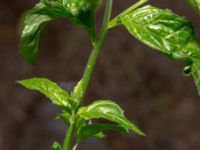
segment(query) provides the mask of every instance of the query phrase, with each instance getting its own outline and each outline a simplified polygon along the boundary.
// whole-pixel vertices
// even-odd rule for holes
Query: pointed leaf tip
[[[128,130],[130,130],[136,133],[136,134],[144,136],[145,135],[136,125],[131,122],[124,116],[124,112],[115,102],[108,100],[98,100],[100,101],[96,101],[88,106],[80,108],[78,112],[78,115],[81,117],[87,119],[85,120],[96,119],[101,118],[109,120],[118,124],[121,126],[122,126]]]
[[[33,79],[28,79],[24,80],[16,81],[17,83],[22,85],[27,88],[31,90],[35,90],[40,92],[49,98],[52,102],[54,104],[62,108],[70,109],[71,107],[70,101],[70,97],[69,93],[61,88],[55,83],[47,79],[43,78],[31,78]]]

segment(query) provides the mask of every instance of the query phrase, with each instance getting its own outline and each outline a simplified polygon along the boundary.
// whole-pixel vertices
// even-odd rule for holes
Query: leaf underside
[[[86,139],[97,135],[101,133],[103,132],[101,131],[117,131],[125,133],[127,133],[127,130],[123,127],[118,125],[106,124],[90,124],[92,125],[87,125],[81,128],[79,132],[78,133],[78,143],[79,143],[84,140],[86,140]]]
[[[123,127],[127,130],[130,130],[140,135],[144,135],[144,134],[136,125],[131,122],[124,116],[124,112],[123,111],[115,102],[107,100],[99,100],[97,101],[96,101],[90,105],[85,107],[80,108],[78,114],[81,117],[87,120],[93,119],[97,119],[101,118],[109,120],[116,123],[122,127]]]

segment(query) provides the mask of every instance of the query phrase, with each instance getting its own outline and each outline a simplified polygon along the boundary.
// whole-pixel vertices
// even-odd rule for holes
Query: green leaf
[[[87,125],[81,128],[79,132],[78,133],[78,143],[80,143],[82,141],[87,139],[88,138],[95,136],[99,134],[101,135],[100,138],[105,137],[103,136],[102,135],[102,131],[116,131],[125,132],[125,133],[127,132],[126,128],[123,127],[118,125],[102,124],[94,124],[90,125]]]
[[[125,15],[118,18],[118,25],[119,23],[123,24],[132,35],[145,44],[176,60],[181,60],[190,65],[185,67],[184,72],[190,75],[191,67],[192,65],[194,69],[195,63],[193,66],[193,63],[195,60],[200,58],[200,44],[196,39],[193,27],[191,23],[183,17],[181,17],[166,9],[161,9],[154,7],[148,6],[143,7],[128,13]],[[198,84],[200,77],[195,74],[195,83]],[[198,88],[198,92],[200,93],[200,88]],[[194,73],[191,74],[194,76]],[[199,87],[199,85],[196,86]]]
[[[74,102],[74,104],[75,106],[73,107],[77,107],[77,106],[80,102],[81,99],[83,95],[83,84],[81,79],[74,88],[71,94],[71,98]]]
[[[191,22],[182,17],[176,15],[169,10],[165,10],[150,6],[146,6],[129,13],[123,17],[121,19],[122,24],[126,27],[131,34],[142,42],[151,47],[175,59],[187,61],[191,61],[191,59],[195,57],[195,58],[200,56],[200,49],[199,44],[196,40]]]
[[[101,1],[102,0],[63,0],[63,2],[67,10],[68,11],[75,17],[71,19],[77,24],[85,26],[86,28],[93,38],[94,38],[95,34],[95,12],[98,5],[100,5]]]
[[[38,91],[40,92],[49,98],[52,102],[54,104],[58,106],[67,110],[71,108],[71,105],[69,100],[70,96],[68,92],[62,89],[55,83],[47,79],[43,78],[31,78],[33,79],[29,79],[18,81],[16,82],[18,83],[29,89]]]
[[[100,101],[96,101],[90,105],[89,106],[80,108],[78,112],[78,115],[83,118],[87,120],[92,119],[103,118],[114,122],[120,124],[118,125],[122,126],[128,130],[131,130],[140,135],[144,135],[144,133],[135,125],[128,120],[127,119],[124,115],[124,113],[123,111],[115,102],[107,100],[98,100]]]
[[[76,129],[78,133],[80,129],[87,124],[86,120],[83,118],[80,117],[76,118],[76,120],[75,124],[76,122],[75,127]]]
[[[200,60],[195,60],[193,64],[191,66],[191,73],[194,79],[196,86],[198,90],[198,94],[200,95]]]
[[[39,48],[41,36],[45,26],[48,22],[56,18],[61,17],[67,16],[71,15],[69,14],[65,11],[65,9],[61,4],[61,3],[57,1],[52,1],[44,0],[40,2],[33,8],[33,9],[28,12],[25,18],[24,24],[24,28],[21,36],[20,45],[20,52],[21,54],[24,58],[26,60],[30,63],[33,64],[36,62],[39,52]]]
[[[186,0],[188,4],[192,7],[195,12],[200,16],[200,0]]]
[[[61,145],[57,142],[54,142],[52,148],[53,146],[53,150],[62,150],[62,149]]]
[[[92,39],[94,39],[96,35],[95,30],[95,13],[96,7],[100,4],[101,0],[42,0],[34,7],[28,12],[25,18],[24,24],[24,28],[22,33],[19,48],[20,46],[20,52],[24,59],[28,61],[28,62],[32,64],[36,63],[39,53],[39,48],[41,36],[45,26],[50,21],[60,17],[64,17],[67,18],[77,25],[82,26],[89,32]]]
[[[101,139],[106,137],[106,136],[103,132],[99,132],[92,137],[95,137]]]
[[[70,119],[71,117],[69,113],[67,112],[63,112],[65,113],[59,114],[56,118],[56,119],[60,119],[64,121],[65,124],[70,125]]]

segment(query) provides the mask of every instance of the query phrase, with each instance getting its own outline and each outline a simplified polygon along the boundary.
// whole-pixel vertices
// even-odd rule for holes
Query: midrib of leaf
[[[167,45],[166,47],[164,47],[161,45],[160,44],[157,40],[158,38],[162,40],[162,43],[170,43],[171,47],[176,47],[181,50],[182,48],[183,50],[186,45],[187,45],[189,41],[193,39],[193,37],[191,36],[188,38],[187,39],[184,44],[182,42],[181,45],[170,41],[170,39],[166,37],[169,37],[177,33],[186,28],[188,27],[183,26],[185,25],[179,26],[181,27],[177,29],[166,36],[162,36],[155,32],[151,31],[151,28],[150,30],[149,25],[151,25],[157,23],[152,20],[150,23],[144,24],[143,23],[142,27],[140,22],[133,21],[135,20],[133,18],[131,21],[131,27],[129,27],[131,30],[135,32],[135,27],[137,26],[138,30],[140,27],[140,29],[142,28],[146,31],[147,31],[149,35],[153,35],[154,36],[149,36],[149,38],[150,38],[155,42],[158,47],[160,47],[160,49],[159,49],[154,46],[153,46],[151,42],[145,41],[145,43],[149,45],[151,48],[155,48],[159,51],[161,51],[170,57],[173,57],[173,55],[176,51],[176,49],[167,49]],[[185,58],[183,58],[179,60],[185,61],[189,61],[188,59],[189,57]],[[142,40],[142,36],[141,38],[138,34],[136,36],[140,38],[140,40]],[[169,52],[167,54],[167,52],[162,50],[162,48],[163,48]],[[156,39],[153,37],[157,37],[157,39]]]

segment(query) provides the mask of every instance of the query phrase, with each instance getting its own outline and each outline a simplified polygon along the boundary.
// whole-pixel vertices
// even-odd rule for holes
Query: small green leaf
[[[103,132],[98,132],[98,133],[93,136],[100,139],[107,137],[106,136]]]
[[[71,94],[71,98],[74,102],[75,103],[74,106],[75,104],[74,108],[75,107],[79,104],[81,99],[83,95],[83,87],[82,80],[80,80],[76,86],[74,88],[72,93]]]
[[[44,0],[40,2],[33,8],[33,9],[28,12],[25,18],[24,24],[24,28],[21,36],[20,45],[20,52],[21,54],[24,58],[26,60],[30,63],[33,64],[36,62],[39,52],[40,39],[45,26],[48,22],[56,18],[61,17],[65,17],[70,15],[71,14],[67,14],[64,7],[57,1],[52,1]]]
[[[70,19],[72,19],[74,23],[85,26],[88,31],[93,38],[94,38],[95,34],[95,12],[98,5],[100,5],[101,1],[102,0],[63,0],[64,5],[67,11],[71,13],[73,17]]]
[[[78,114],[79,116],[86,119],[86,120],[93,119],[103,118],[114,122],[120,124],[118,125],[122,126],[128,130],[131,130],[140,135],[144,135],[144,133],[135,125],[128,120],[127,119],[124,115],[124,113],[123,111],[115,102],[107,100],[98,100],[100,101],[96,101],[90,105],[86,107],[83,107],[79,109]]]
[[[192,7],[195,12],[200,16],[200,0],[186,0],[188,4]]]
[[[60,119],[64,121],[65,124],[70,125],[70,114],[67,112],[63,112],[65,113],[59,114],[56,118],[56,119]]]
[[[102,135],[102,131],[118,131],[123,132],[125,133],[129,131],[125,130],[127,129],[123,127],[118,125],[102,124],[94,124],[90,125],[87,125],[81,128],[79,132],[78,133],[78,143],[79,143],[84,140],[86,140],[86,139],[97,135],[100,134],[100,138],[105,137],[103,136]]]
[[[69,109],[71,108],[71,105],[69,100],[70,96],[68,92],[62,89],[55,83],[47,79],[43,78],[31,78],[33,79],[29,79],[18,81],[16,82],[18,83],[29,89],[38,91],[40,92],[49,98],[52,102],[54,104],[62,108]]]
[[[54,142],[52,148],[53,146],[53,150],[62,150],[62,149],[61,145],[57,142]]]
[[[76,121],[75,127],[77,131],[78,133],[80,129],[87,124],[85,119],[80,117],[79,116],[76,120]]]

